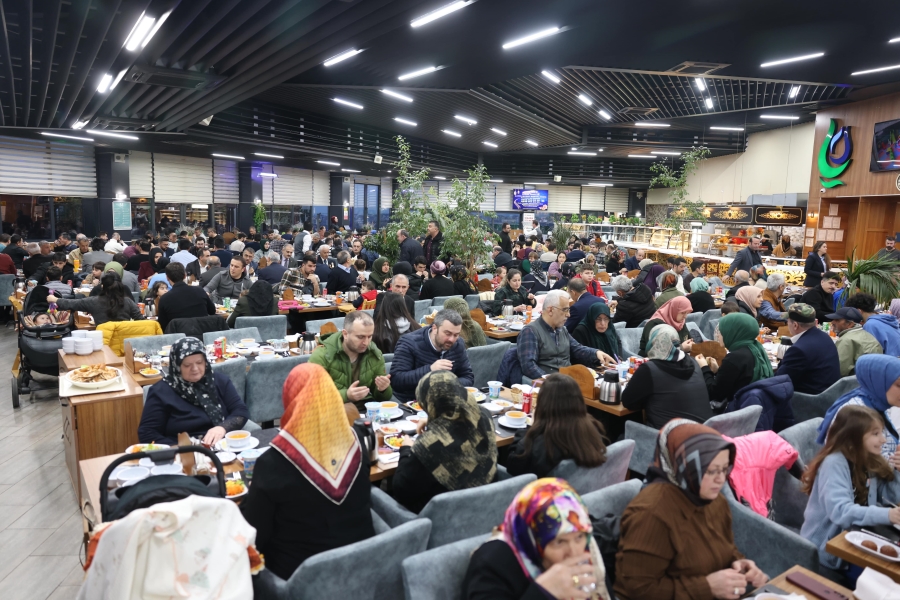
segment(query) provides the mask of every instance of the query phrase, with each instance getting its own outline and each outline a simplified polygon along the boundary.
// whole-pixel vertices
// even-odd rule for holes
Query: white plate
[[[228,499],[233,499],[240,498],[244,496],[249,493],[249,488],[248,488],[245,483],[244,490],[244,491],[238,494],[227,496]]]
[[[505,415],[498,418],[498,423],[503,426],[508,428],[515,429],[523,429],[527,427],[527,422],[526,424],[516,425],[510,423]]]
[[[376,424],[377,429],[386,435],[399,435],[402,433],[402,429],[400,427],[400,422],[396,423],[384,424]],[[388,428],[388,431],[385,431],[385,428]]]
[[[139,466],[150,468],[152,469],[153,467],[158,466],[156,462],[155,464],[150,457],[145,457],[140,459]],[[174,463],[161,463],[162,465],[175,464]]]
[[[260,442],[257,438],[251,437],[249,443],[238,448],[229,448],[227,439],[224,438],[215,444],[213,449],[217,452],[223,451],[236,452],[252,449],[258,446]]]
[[[330,303],[326,302],[315,302],[311,305],[317,307],[326,307],[330,306]]]
[[[499,406],[491,402],[487,402],[480,405],[484,408],[488,410],[493,413],[498,413],[503,411],[504,407]]]
[[[151,469],[150,474],[154,476],[157,475],[184,475],[182,466],[179,464],[172,464],[168,465],[161,465],[155,466]]]
[[[386,413],[390,419],[394,419],[402,416],[406,413],[399,408],[395,408],[395,409],[390,410]]]
[[[131,454],[133,449],[144,446],[149,444],[133,444],[126,449],[125,454]],[[152,444],[157,447],[154,450],[168,449],[171,446],[164,444]]]
[[[222,451],[215,454],[223,465],[231,462],[236,459],[236,454],[233,452],[226,451]]]
[[[396,426],[400,428],[402,432],[409,434],[415,434],[417,428],[416,423],[407,420],[403,420],[396,423]]]
[[[846,536],[847,541],[859,548],[867,552],[875,555],[885,560],[893,562],[900,562],[900,556],[896,557],[887,556],[881,553],[862,546],[862,542],[866,540],[872,541],[880,549],[884,546],[892,546],[900,555],[900,548],[881,539],[865,533],[861,531],[856,531],[852,532],[848,532]]]
[[[77,370],[72,370],[66,374],[66,378],[73,386],[88,389],[100,389],[120,382],[121,378],[121,370],[114,367],[107,367],[116,370],[117,375],[111,379],[95,382],[84,382],[74,381],[71,377]]]
[[[509,324],[509,329],[513,331],[520,331],[524,328],[524,324],[522,323],[513,323]]]

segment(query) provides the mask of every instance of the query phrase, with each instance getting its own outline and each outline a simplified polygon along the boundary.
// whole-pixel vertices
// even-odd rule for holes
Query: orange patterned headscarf
[[[287,377],[283,389],[283,401],[285,409],[281,419],[281,430],[271,444],[278,451],[294,464],[307,480],[334,503],[340,505],[346,497],[361,469],[362,463],[361,449],[356,436],[348,422],[341,397],[327,371],[318,364],[304,363],[294,368]]]

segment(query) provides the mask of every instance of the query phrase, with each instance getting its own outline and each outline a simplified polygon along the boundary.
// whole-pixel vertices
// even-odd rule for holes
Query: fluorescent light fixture
[[[254,155],[269,158],[284,159],[284,156],[271,154],[253,152]]]
[[[656,155],[666,155],[679,156],[683,153],[679,152],[673,151],[651,151],[651,154]]]
[[[113,132],[98,130],[92,130],[89,132],[93,135],[97,135],[130,140],[140,140],[137,136],[124,133],[117,132]]]
[[[578,150],[578,148],[576,147],[572,147],[571,150],[574,151]]]
[[[364,50],[350,49],[332,57],[323,62],[323,66],[328,67],[341,62],[350,58],[357,55]]]
[[[170,10],[162,15],[151,30],[146,36],[139,46],[143,49],[158,31],[170,15],[172,11]]]
[[[900,69],[900,65],[894,65],[890,66],[872,69],[856,72],[850,74],[854,76],[857,75],[861,75],[892,70],[896,69]]]
[[[634,123],[634,126],[641,127],[670,127],[671,124],[652,121],[639,121]]]
[[[797,116],[783,115],[772,115],[764,114],[759,116],[761,117],[759,118],[766,119],[791,120],[797,120],[801,117]]]
[[[805,55],[763,63],[759,66],[764,68],[783,64],[807,60],[816,58],[824,56],[823,52],[816,53]]]
[[[433,66],[405,74],[398,77],[399,80],[405,80],[413,78],[433,72],[437,70],[437,67]]]
[[[277,178],[277,174],[274,173],[262,172],[261,171],[260,176],[266,178]]]
[[[649,158],[653,159],[657,158],[656,156],[649,154],[629,154],[628,157],[633,158]]]
[[[455,132],[457,131],[443,129],[442,132],[449,135],[457,137],[461,137],[461,133]]]
[[[415,127],[418,123],[411,121],[401,118],[395,117],[394,120],[401,123]]]
[[[323,164],[333,166],[340,166],[340,163],[336,162],[320,160],[315,161],[319,164]]]
[[[706,98],[705,100],[705,104],[708,109],[712,109],[713,107],[713,100],[710,98]]]
[[[800,90],[800,86],[793,86],[790,90],[789,94],[789,98],[795,98],[798,94]]]
[[[594,187],[611,187],[614,185],[610,183],[588,183],[583,185]]]
[[[543,76],[551,81],[556,84],[560,83],[561,79],[554,74],[546,70],[542,70],[541,73]]]
[[[507,132],[503,130],[496,128],[491,128],[491,132],[492,131],[500,135],[505,136],[507,135]]]
[[[381,92],[387,95],[403,100],[407,102],[413,102],[413,98],[387,89],[382,89]]]
[[[712,126],[711,125],[710,130],[735,131],[744,131],[744,127],[738,127],[716,126]]]
[[[364,108],[363,106],[355,103],[338,98],[333,98],[333,101],[340,104],[355,108],[360,110]]]
[[[79,130],[86,126],[87,125],[89,121],[85,120],[83,121],[76,121],[76,123],[72,125],[72,129]]]
[[[145,45],[141,42],[150,37],[149,34],[156,22],[156,18],[147,16],[145,11],[141,15],[133,27],[124,44],[125,49],[132,52]]]
[[[488,182],[493,183],[503,183],[503,180],[489,179]]]
[[[595,152],[590,152],[574,151],[570,151],[566,154],[572,155],[587,156],[595,156],[598,154]]]
[[[440,176],[435,176],[434,179],[439,180],[446,180],[446,177]]]
[[[41,135],[52,137],[56,137],[76,140],[81,141],[93,142],[94,140],[91,138],[79,137],[53,133],[45,132],[41,132]]]
[[[483,144],[497,149],[498,145],[494,143],[486,141],[483,141]]]
[[[226,158],[238,160],[244,160],[246,159],[242,156],[231,155],[214,153],[213,152],[212,156],[222,158]]]
[[[598,112],[601,117],[608,121],[612,118],[610,114],[606,111],[602,109],[601,108]]]
[[[523,182],[523,185],[536,185],[534,186],[543,185],[549,185],[549,182]]]
[[[126,73],[128,69],[124,69],[122,70],[121,70],[113,81],[109,89],[111,90],[115,88],[122,79]]]
[[[539,31],[521,38],[503,44],[502,49],[509,49],[556,34],[561,30],[557,27],[553,27]]]
[[[473,119],[466,117],[458,115],[455,115],[454,118],[460,121],[466,122],[467,124],[472,125],[476,125],[477,121]]]
[[[699,91],[704,91],[707,87],[703,79],[698,77],[694,80],[697,87]]]
[[[578,99],[583,103],[588,106],[592,106],[592,101],[590,98],[583,94],[578,94]]]
[[[411,21],[410,25],[414,28],[420,27],[424,25],[463,8],[472,3],[472,0],[468,1],[460,0],[444,6]]]
[[[530,145],[535,147],[539,146],[539,143],[529,139],[526,139],[525,142],[526,143]]]
[[[358,173],[361,171],[346,168],[342,168],[341,171],[343,172]]]
[[[878,163],[891,163],[900,161],[900,159],[896,159],[894,160],[883,160],[875,161]]]
[[[114,77],[110,74],[105,74],[102,78],[100,83],[97,88],[98,93],[105,93],[108,91]]]
[[[895,43],[900,42],[900,37],[896,37],[898,38],[893,38],[888,41],[888,43]]]

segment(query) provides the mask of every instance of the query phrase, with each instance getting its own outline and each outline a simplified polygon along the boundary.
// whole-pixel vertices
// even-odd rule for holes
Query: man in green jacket
[[[347,314],[344,321],[344,327],[341,332],[327,335],[322,338],[324,345],[316,349],[310,358],[310,362],[320,365],[328,371],[345,402],[351,402],[364,414],[366,401],[389,401],[393,395],[390,383],[390,375],[386,374],[384,357],[381,352],[372,341],[374,330],[374,322],[370,315],[361,311],[354,311]]]
[[[883,354],[883,349],[880,342],[871,334],[863,329],[860,324],[863,319],[863,315],[857,308],[843,307],[834,313],[826,316],[831,320],[831,327],[837,335],[836,346],[839,356],[841,377],[846,377],[855,374],[855,364],[858,358],[865,354]]]

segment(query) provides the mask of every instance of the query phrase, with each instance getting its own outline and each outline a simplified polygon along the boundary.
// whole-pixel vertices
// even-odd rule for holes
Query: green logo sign
[[[846,184],[842,181],[835,178],[841,175],[849,165],[851,161],[850,156],[853,149],[849,126],[842,127],[835,133],[837,126],[835,120],[831,118],[828,132],[819,150],[818,157],[818,167],[821,175],[820,182],[824,188],[831,188]],[[842,139],[844,143],[842,155],[834,157],[835,148]]]

